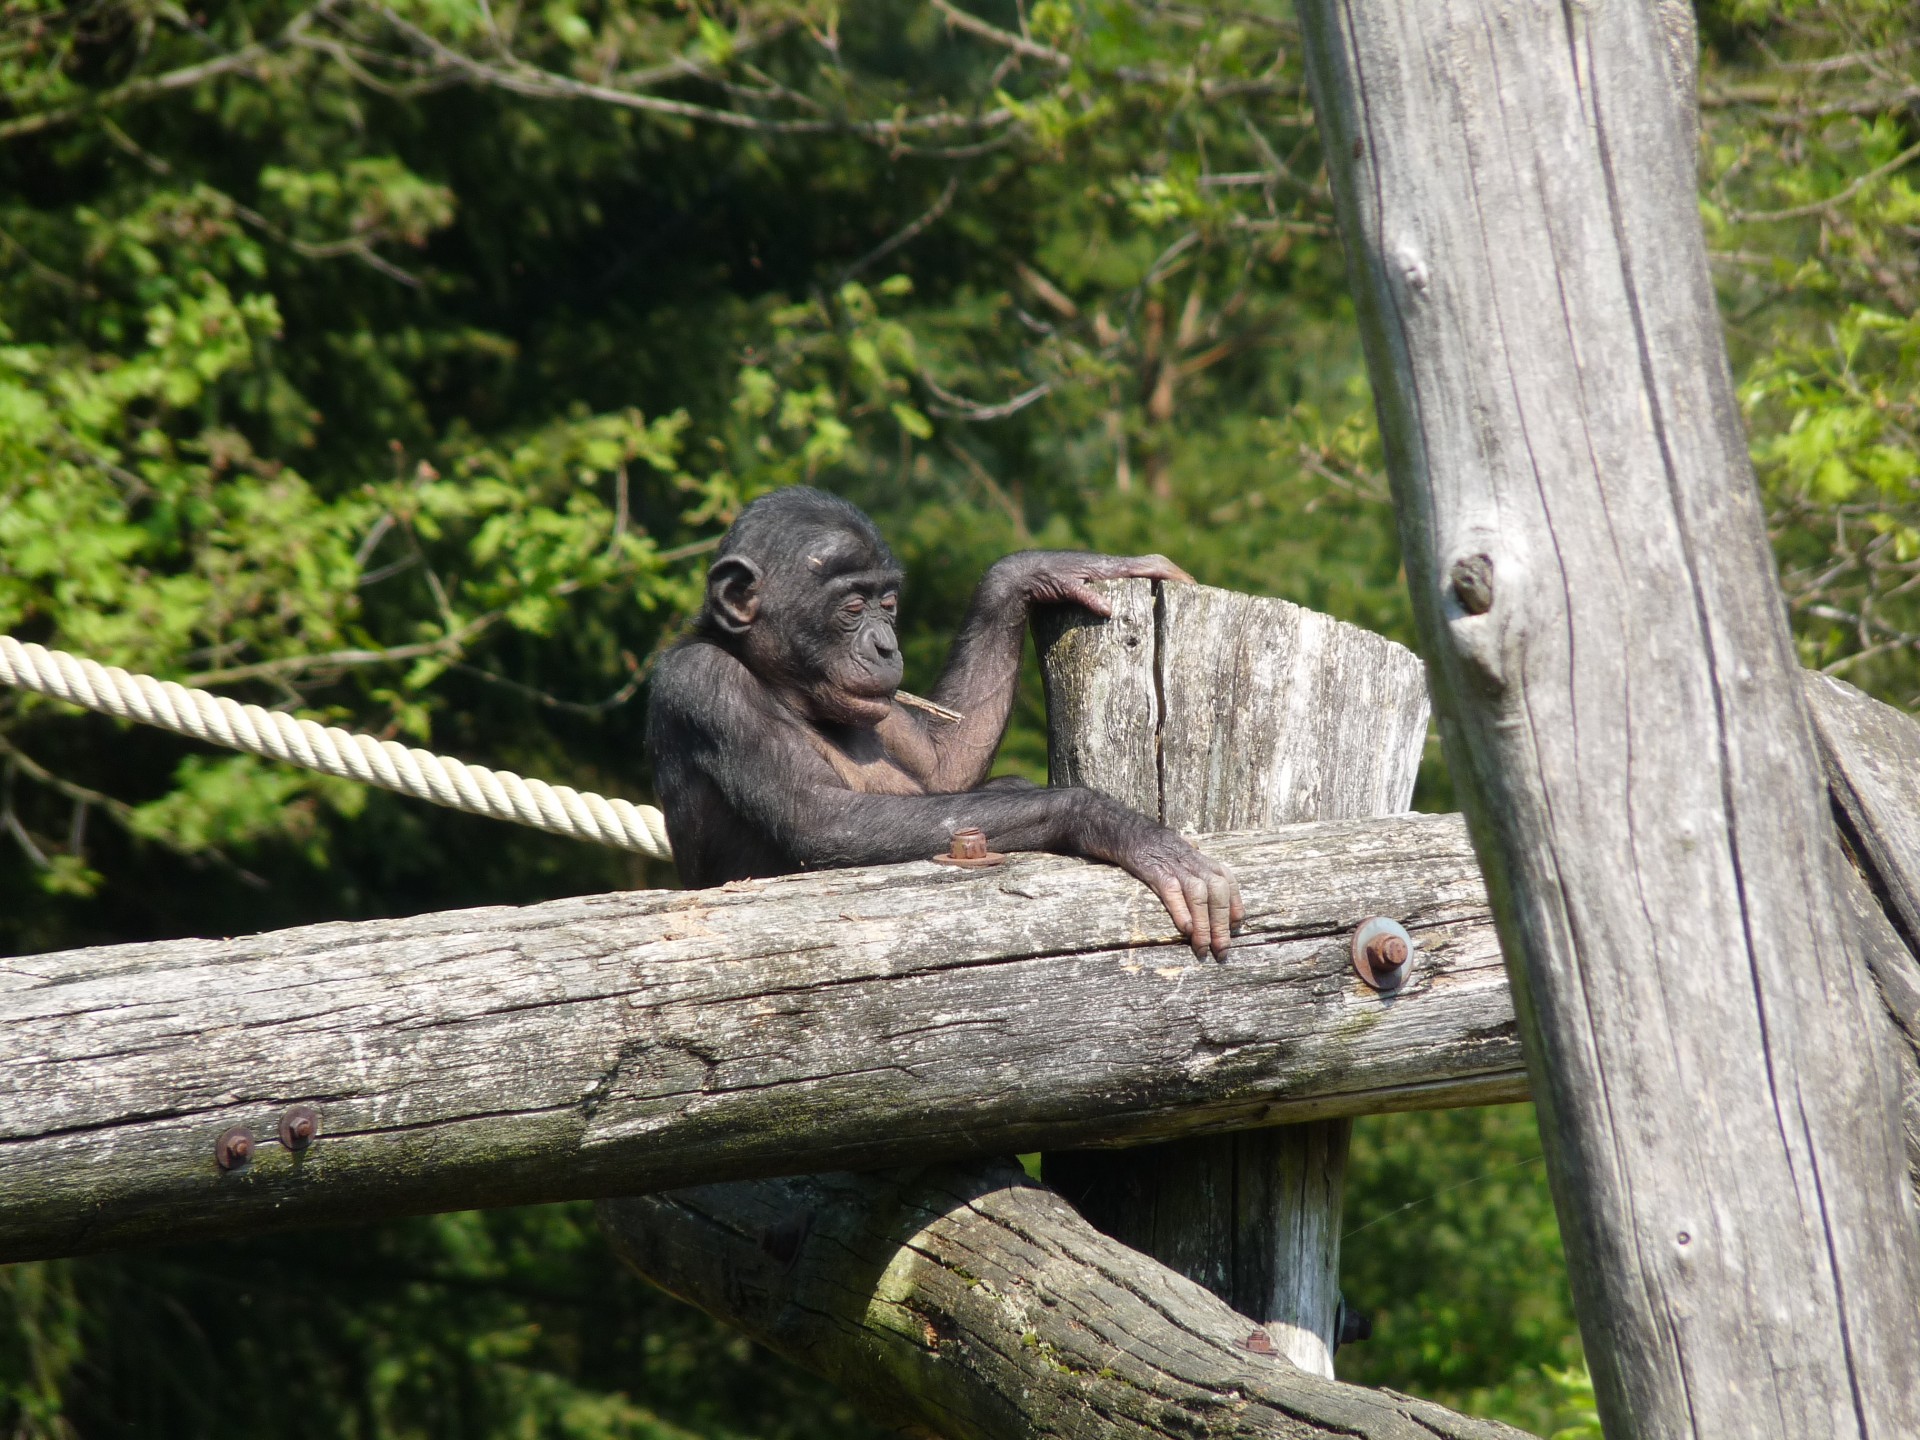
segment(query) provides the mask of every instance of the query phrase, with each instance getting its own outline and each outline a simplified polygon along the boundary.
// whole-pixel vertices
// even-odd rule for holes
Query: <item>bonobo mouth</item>
[[[891,713],[897,682],[887,683],[885,677],[862,676],[855,679],[824,683],[816,687],[810,694],[811,708],[818,719],[823,722],[865,728],[875,727]]]

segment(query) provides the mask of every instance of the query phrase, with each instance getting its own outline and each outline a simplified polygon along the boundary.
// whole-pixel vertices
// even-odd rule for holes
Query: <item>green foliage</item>
[[[1546,1182],[1532,1106],[1369,1117],[1357,1123],[1349,1163],[1349,1199],[1343,1248],[1343,1287],[1349,1302],[1374,1317],[1374,1338],[1337,1356],[1341,1378],[1406,1389],[1472,1413],[1493,1416],[1544,1436],[1575,1417],[1554,1373],[1582,1369],[1558,1231]]]
[[[0,1330],[0,1401],[12,1436],[40,1440],[107,1434],[207,1436],[258,1429],[296,1440],[391,1436],[420,1440],[746,1440],[860,1440],[875,1433],[822,1385],[757,1355],[748,1344],[613,1265],[586,1205],[432,1217],[368,1230],[325,1231],[100,1259],[39,1263],[0,1270],[7,1326]]]
[[[1740,387],[1803,660],[1908,706],[1920,697],[1920,342],[1920,248],[1920,133],[1910,105],[1920,25],[1913,7],[1881,0],[1853,0],[1838,5],[1745,5],[1707,14],[1708,60],[1703,87],[1704,142],[1711,174],[1701,202],[1741,377]]]

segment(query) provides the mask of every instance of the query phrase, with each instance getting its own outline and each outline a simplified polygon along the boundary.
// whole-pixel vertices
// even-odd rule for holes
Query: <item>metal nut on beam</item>
[[[280,1120],[278,1127],[278,1137],[282,1146],[292,1153],[304,1152],[320,1134],[320,1118],[317,1110],[307,1105],[296,1105],[289,1108]]]
[[[965,827],[952,832],[949,854],[930,857],[937,863],[963,868],[989,868],[1005,863],[1006,855],[989,851],[985,832],[977,827]]]
[[[243,1167],[250,1161],[255,1144],[251,1131],[244,1127],[234,1126],[221,1133],[215,1142],[214,1155],[218,1168],[224,1172]]]
[[[1376,991],[1389,992],[1399,989],[1409,972],[1413,948],[1412,936],[1397,922],[1385,916],[1373,916],[1362,922],[1353,933],[1351,948],[1353,968],[1361,980]]]

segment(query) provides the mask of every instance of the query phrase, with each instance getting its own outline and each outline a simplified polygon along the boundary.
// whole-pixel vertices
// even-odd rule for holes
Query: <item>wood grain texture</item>
[[[1288,602],[1195,585],[1162,585],[1156,650],[1161,696],[1160,816],[1182,831],[1262,830],[1295,822],[1355,819],[1402,812],[1410,806],[1430,713],[1424,667],[1417,655],[1383,636]]]
[[[1920,725],[1910,716],[1876,700],[1838,679],[1809,672],[1803,677],[1831,789],[1861,855],[1879,881],[1887,907],[1911,945],[1920,939]]]
[[[1524,1090],[1513,1020],[1477,869],[1458,819],[1409,817],[1209,841],[1241,874],[1250,920],[1224,963],[1193,961],[1153,895],[1115,868],[1032,854],[983,872],[919,864],[759,880],[709,891],[628,893],[215,940],[120,946],[0,961],[0,1261],[276,1226],[628,1192],[728,1178],[1148,1138],[1273,1121],[1514,1098]],[[1354,979],[1345,957],[1349,928],[1375,910],[1405,915],[1427,955],[1410,993],[1385,1002]],[[301,1157],[266,1142],[247,1168],[222,1175],[212,1161],[215,1137],[238,1124],[265,1140],[295,1102],[321,1110],[323,1136]]]
[[[1089,786],[1187,833],[1252,830],[1317,819],[1349,819],[1400,812],[1410,803],[1429,714],[1424,668],[1417,655],[1384,637],[1288,602],[1195,585],[1123,581],[1095,585],[1114,612],[1106,621],[1075,608],[1051,607],[1036,613],[1035,628],[1047,701],[1051,783]]]
[[[1077,606],[1038,607],[1032,619],[1049,716],[1049,780],[1056,786],[1080,785],[1095,789],[1148,816],[1160,816],[1158,745],[1160,722],[1159,683],[1156,673],[1157,586],[1147,581],[1097,582],[1094,586],[1112,608],[1104,620]]]
[[[1834,678],[1807,671],[1803,677],[1834,805],[1848,848],[1862,874],[1851,895],[1854,918],[1872,938],[1867,958],[1877,987],[1899,1038],[1903,1081],[1902,1117],[1912,1186],[1920,1197],[1920,722]]]
[[[1188,833],[1396,813],[1410,804],[1430,715],[1423,666],[1416,655],[1384,637],[1290,603],[1196,585],[1127,581],[1105,586],[1116,620],[1054,616],[1039,645],[1049,707],[1050,754],[1069,758],[1054,779],[1093,784]],[[1097,1228],[1214,1290],[1233,1307],[1264,1322],[1284,1354],[1307,1371],[1331,1377],[1339,1300],[1339,1240],[1348,1125],[1342,1120],[1188,1139],[1124,1152],[1057,1152],[1046,1155],[1046,1176]],[[1113,702],[1151,692],[1152,706]],[[1148,614],[1154,618],[1150,645],[1140,638]]]
[[[908,1434],[960,1440],[1230,1440],[1337,1436],[1373,1440],[1522,1440],[1522,1432],[1391,1392],[1362,1389],[1306,1373],[1248,1342],[1265,1333],[1210,1292],[1095,1231],[1058,1197],[1002,1164],[716,1186],[601,1204],[602,1222],[617,1250],[643,1274],[778,1352],[828,1377],[879,1417]]]
[[[1864,962],[1877,942],[1855,922],[1730,382],[1697,218],[1690,114],[1672,78],[1670,37],[1652,3],[1306,0],[1302,29],[1395,490],[1406,567],[1451,762],[1489,879],[1515,989],[1583,1331],[1610,1435],[1907,1438],[1920,1430],[1920,1231],[1903,1172],[1897,1071]]]

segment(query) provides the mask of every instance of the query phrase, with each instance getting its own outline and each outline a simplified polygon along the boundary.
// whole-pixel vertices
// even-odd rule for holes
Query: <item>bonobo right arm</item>
[[[1006,729],[1017,684],[1020,657],[1032,607],[1037,604],[1074,604],[1102,617],[1111,613],[1106,601],[1092,587],[1092,582],[1130,578],[1191,583],[1192,577],[1161,555],[1118,557],[1070,551],[1025,551],[1006,556],[991,566],[975,590],[930,699],[962,715],[960,721],[936,720],[899,706],[882,727],[889,748],[932,790],[968,790],[984,780]]]
[[[1243,907],[1229,867],[1198,851],[1176,833],[1091,790],[995,786],[952,793],[870,794],[851,790],[802,732],[803,720],[770,697],[739,661],[712,646],[694,646],[675,652],[672,679],[656,686],[650,723],[655,739],[656,778],[670,818],[701,782],[717,791],[727,810],[781,861],[774,873],[923,859],[945,852],[955,829],[979,827],[995,848],[1073,854],[1117,865],[1153,889],[1197,955],[1223,955]],[[686,878],[693,884],[713,883],[689,853]],[[707,835],[701,849],[726,842],[726,836]]]
[[[1232,931],[1244,916],[1233,872],[1170,830],[1095,791],[1076,787],[1049,789],[990,786],[970,791],[928,795],[863,794],[831,785],[807,786],[796,809],[803,822],[793,837],[796,858],[808,867],[870,864],[927,858],[946,849],[953,831],[971,826],[984,830],[991,848],[1079,855],[1119,866],[1154,890],[1197,956],[1223,957]]]

